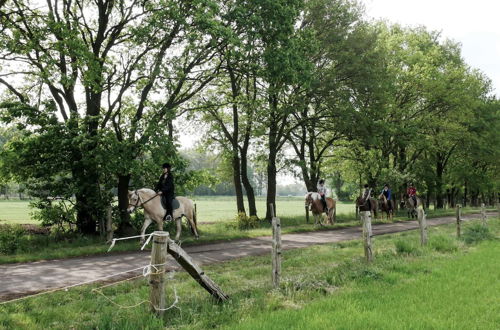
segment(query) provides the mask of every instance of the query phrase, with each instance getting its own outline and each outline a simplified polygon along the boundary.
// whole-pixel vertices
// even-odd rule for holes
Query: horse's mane
[[[320,200],[321,198],[320,194],[316,192],[308,192],[305,196],[306,200],[307,199],[309,195],[313,201],[316,200]]]
[[[149,188],[140,188],[142,189],[137,189],[137,192],[143,193],[149,196],[151,196],[157,193],[153,190]]]

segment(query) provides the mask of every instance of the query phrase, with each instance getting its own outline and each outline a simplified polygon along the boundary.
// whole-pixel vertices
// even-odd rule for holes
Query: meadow
[[[218,304],[184,272],[170,273],[166,284],[167,306],[174,301],[174,289],[180,299],[175,307],[166,311],[163,319],[154,317],[147,302],[149,289],[147,279],[141,278],[102,288],[98,284],[48,294],[0,305],[0,329],[165,329],[202,329],[213,328],[236,329],[399,329],[403,328],[478,329],[495,329],[500,321],[500,303],[498,299],[500,264],[496,262],[500,249],[500,219],[489,220],[488,235],[477,236],[477,232],[485,232],[477,222],[464,223],[464,239],[456,240],[454,225],[448,225],[429,228],[429,245],[422,248],[419,244],[419,233],[414,231],[374,237],[375,261],[367,265],[363,258],[363,249],[360,240],[314,246],[302,249],[288,250],[283,252],[282,281],[279,289],[272,289],[271,276],[271,261],[269,256],[258,256],[205,266],[204,270],[231,298],[227,303]],[[467,237],[476,237],[466,244]]]

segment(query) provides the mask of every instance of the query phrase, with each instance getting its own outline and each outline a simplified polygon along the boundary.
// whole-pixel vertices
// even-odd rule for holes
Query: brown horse
[[[306,208],[309,207],[313,214],[315,220],[314,224],[316,225],[319,221],[319,225],[323,225],[321,221],[322,214],[326,212],[327,218],[327,224],[333,225],[335,221],[336,215],[336,201],[332,198],[328,198],[330,197],[325,198],[327,206],[327,210],[324,209],[320,194],[316,192],[308,192],[305,196],[305,204]]]
[[[130,214],[140,207],[144,208],[144,223],[141,230],[141,242],[144,242],[145,236],[145,232],[148,226],[154,221],[156,222],[160,231],[163,231],[163,221],[166,211],[161,204],[161,197],[154,191],[147,188],[144,188],[133,191],[129,191],[129,207],[127,210]],[[190,199],[178,195],[175,199],[180,203],[179,207],[173,211],[173,217],[177,226],[177,230],[175,240],[179,240],[182,229],[181,220],[184,215],[187,219],[192,232],[196,238],[199,238],[196,220],[196,214],[194,208],[194,202]]]
[[[380,194],[378,202],[379,202],[379,208],[381,212],[381,217],[383,221],[383,214],[385,211],[388,220],[392,220],[394,211],[395,205],[393,200],[387,200],[387,199],[384,194]]]
[[[370,211],[372,214],[372,218],[375,219],[377,218],[378,203],[376,199],[371,197],[369,198],[370,202],[369,204],[362,196],[358,196],[355,203],[359,210],[360,211]]]

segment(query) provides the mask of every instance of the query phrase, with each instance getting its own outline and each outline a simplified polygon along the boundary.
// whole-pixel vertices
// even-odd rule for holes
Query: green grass
[[[15,224],[33,224],[38,223],[34,220],[32,220],[30,214],[32,210],[28,206],[30,201],[19,200],[15,200],[11,201],[7,200],[2,200],[0,203],[0,224],[6,224],[4,223]]]
[[[498,299],[500,264],[496,261],[500,252],[500,220],[490,220],[489,229],[498,239],[471,246],[454,239],[455,229],[453,224],[429,228],[430,245],[424,248],[418,246],[419,238],[417,230],[374,238],[375,262],[369,266],[363,261],[361,241],[352,241],[285,251],[283,255],[282,280],[279,290],[271,290],[271,261],[269,256],[251,257],[203,267],[204,271],[232,298],[227,303],[218,304],[183,271],[169,277],[166,287],[167,305],[172,303],[174,287],[179,297],[177,308],[167,310],[164,319],[153,318],[146,303],[133,308],[119,308],[137,304],[148,299],[148,281],[142,278],[114,285],[100,290],[107,298],[91,290],[98,285],[87,286],[30,298],[0,306],[0,328],[11,329],[157,329],[171,328],[188,329],[226,328],[231,329],[348,329],[352,328],[415,329],[498,329],[500,303]],[[420,252],[418,256],[397,253],[395,246],[400,239],[412,242]],[[438,245],[435,241],[444,237],[446,242]],[[464,227],[473,225],[465,222]]]

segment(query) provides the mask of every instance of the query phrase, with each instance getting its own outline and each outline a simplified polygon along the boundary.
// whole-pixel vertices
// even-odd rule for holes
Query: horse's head
[[[127,212],[130,213],[134,212],[136,208],[141,206],[142,205],[142,201],[140,196],[136,189],[135,191],[129,191],[128,195],[129,199],[128,208],[127,207]]]

